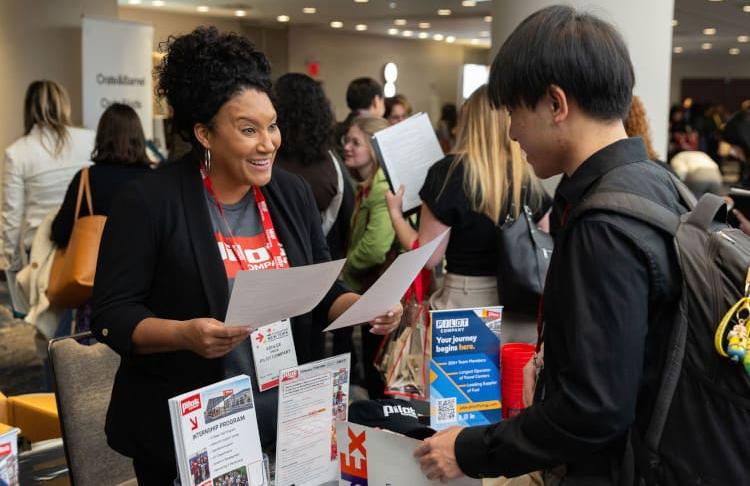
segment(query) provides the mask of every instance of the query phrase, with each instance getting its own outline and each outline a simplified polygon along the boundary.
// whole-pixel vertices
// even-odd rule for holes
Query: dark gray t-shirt
[[[223,205],[224,219],[221,215],[214,200],[204,187],[204,193],[208,206],[213,231],[227,273],[230,295],[233,288],[234,276],[241,268],[234,254],[228,245],[232,238],[243,247],[251,265],[263,265],[267,253],[265,249],[265,239],[262,223],[252,190],[239,202],[235,204]],[[252,353],[252,347],[249,338],[224,357],[224,372],[226,379],[241,374],[245,374],[251,377],[256,407],[256,413],[262,446],[265,450],[273,446],[276,440],[278,387],[264,392],[259,391]],[[228,223],[231,234],[227,228]]]

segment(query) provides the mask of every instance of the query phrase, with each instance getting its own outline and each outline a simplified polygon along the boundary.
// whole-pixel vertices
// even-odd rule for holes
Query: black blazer
[[[222,359],[205,359],[189,351],[149,354],[132,353],[131,335],[137,324],[148,317],[182,320],[209,316],[224,321],[228,303],[228,282],[212,229],[197,160],[191,154],[178,162],[164,166],[125,186],[114,202],[102,237],[93,296],[93,331],[97,339],[113,348],[122,358],[116,377],[107,416],[106,431],[110,446],[127,456],[140,458],[151,463],[174,464],[175,458],[167,402],[168,398],[224,379]],[[277,233],[292,267],[328,261],[330,257],[321,229],[319,214],[309,185],[299,177],[274,167],[271,183],[262,188]],[[334,300],[348,290],[338,281],[313,312],[291,319],[298,362],[303,363],[319,357],[322,351],[311,345],[327,321],[327,313]]]

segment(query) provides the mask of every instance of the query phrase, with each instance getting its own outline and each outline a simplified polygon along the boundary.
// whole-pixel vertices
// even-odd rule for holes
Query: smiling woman
[[[174,127],[194,147],[191,153],[127,186],[114,201],[101,244],[94,292],[92,329],[96,337],[123,356],[113,389],[106,427],[109,445],[133,459],[139,484],[171,484],[177,475],[167,402],[169,398],[240,373],[252,376],[258,422],[263,448],[272,449],[275,443],[277,390],[260,393],[256,379],[248,327],[225,327],[223,321],[236,272],[246,270],[278,269],[324,262],[330,259],[311,189],[302,179],[273,166],[281,138],[269,93],[271,87],[269,61],[245,38],[235,34],[221,34],[214,27],[200,28],[184,36],[169,39],[160,68],[158,93],[166,98],[173,111]],[[302,363],[321,357],[312,337],[359,298],[337,281],[313,311],[278,324],[291,327],[297,360]],[[394,330],[402,314],[399,303],[391,311],[373,321],[371,332],[382,335]]]

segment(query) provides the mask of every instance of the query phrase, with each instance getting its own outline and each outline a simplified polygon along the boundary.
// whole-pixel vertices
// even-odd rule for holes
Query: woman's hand
[[[227,327],[223,323],[212,318],[198,318],[183,322],[182,327],[182,336],[184,340],[184,347],[189,350],[205,358],[215,358],[223,356],[227,354],[248,337],[251,331],[250,327]]]
[[[405,187],[401,184],[395,194],[391,190],[386,191],[385,196],[387,206],[392,220],[396,218],[403,218],[402,206],[403,198],[405,191]]]
[[[385,314],[375,318],[374,320],[370,321],[372,327],[370,330],[371,334],[384,335],[390,334],[397,328],[400,322],[403,311],[403,306],[399,302]]]

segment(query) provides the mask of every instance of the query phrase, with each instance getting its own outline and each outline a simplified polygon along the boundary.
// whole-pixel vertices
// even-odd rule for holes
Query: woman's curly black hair
[[[193,130],[196,123],[202,123],[210,126],[213,118],[223,104],[242,90],[249,88],[270,94],[271,86],[269,62],[263,53],[258,51],[248,39],[236,33],[221,33],[213,26],[206,27],[202,26],[188,34],[176,37],[171,35],[159,48],[166,54],[157,68],[158,82],[157,94],[166,98],[173,111],[173,126],[183,139],[197,145]]]
[[[277,80],[274,86],[274,97],[279,127],[283,137],[283,142],[279,148],[278,157],[289,160],[296,160],[305,165],[311,165],[327,159],[327,150],[331,147],[334,119],[330,104],[320,84],[305,74],[295,73],[290,73],[282,76]]]

